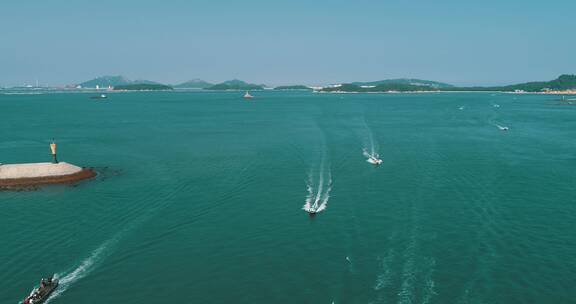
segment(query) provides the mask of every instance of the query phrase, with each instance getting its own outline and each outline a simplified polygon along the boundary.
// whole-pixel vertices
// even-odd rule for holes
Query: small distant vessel
[[[252,99],[255,97],[252,95],[247,91],[244,95],[243,98],[246,99]]]
[[[372,163],[370,164],[378,165],[382,164],[383,161],[377,156],[379,155],[370,155],[367,160],[367,162]]]
[[[99,94],[101,95],[92,96],[89,98],[94,99],[105,99],[108,97],[104,94]]]
[[[53,276],[49,278],[43,278],[40,283],[40,287],[33,289],[29,296],[24,299],[23,304],[37,304],[45,302],[52,293],[58,286],[59,281]]]
[[[460,106],[459,109],[459,110],[463,110],[466,108],[464,106]]]
[[[504,131],[508,131],[509,129],[509,127],[503,126],[498,125],[497,128],[498,126],[499,130]]]
[[[494,108],[498,108],[501,106],[498,104],[494,104],[493,106]]]

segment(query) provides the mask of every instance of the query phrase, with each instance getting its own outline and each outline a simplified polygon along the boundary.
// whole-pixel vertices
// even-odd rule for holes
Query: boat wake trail
[[[436,260],[432,257],[426,256],[421,254],[421,241],[419,236],[419,228],[413,228],[410,236],[402,235],[395,236],[390,240],[397,242],[403,238],[408,237],[407,243],[397,248],[390,248],[383,256],[378,258],[380,272],[377,276],[373,289],[375,293],[375,299],[370,303],[386,303],[411,304],[416,303],[427,304],[431,302],[433,297],[437,295],[435,281],[433,280],[436,267]]]
[[[367,136],[366,136],[364,140],[363,155],[367,158],[367,162],[374,163],[379,161],[376,160],[380,160],[380,156],[377,151],[378,150],[378,146],[375,141],[372,132],[365,119],[364,120],[364,124]]]
[[[57,273],[55,277],[59,279],[59,286],[47,300],[45,303],[48,303],[59,296],[75,283],[85,277],[92,272],[95,268],[106,256],[112,246],[120,239],[116,237],[105,242],[95,250],[75,268],[68,272],[61,273]]]
[[[314,183],[314,175],[312,171],[309,174],[307,182],[307,194],[304,205],[302,209],[310,213],[318,213],[326,209],[332,187],[332,182],[331,173],[329,169],[325,172],[325,157],[323,157],[320,168],[317,174],[317,181],[318,182]]]
[[[509,127],[501,125],[492,121],[490,121],[490,124],[496,127],[501,131],[508,131],[509,129]]]
[[[76,283],[89,275],[98,267],[111,255],[118,244],[127,234],[148,220],[159,210],[165,207],[169,201],[171,201],[176,194],[182,190],[180,186],[168,193],[159,200],[155,200],[157,204],[148,209],[145,213],[141,215],[127,224],[111,238],[104,242],[94,250],[84,259],[78,263],[75,267],[64,272],[58,273],[54,276],[59,280],[59,286],[44,303],[49,303],[54,299],[60,296]]]

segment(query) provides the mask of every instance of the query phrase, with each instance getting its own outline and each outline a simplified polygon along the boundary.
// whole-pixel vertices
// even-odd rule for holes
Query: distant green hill
[[[274,88],[274,90],[311,90],[313,89],[307,86],[301,85],[292,85],[290,86],[279,86]]]
[[[129,84],[127,85],[119,85],[114,87],[114,90],[129,91],[148,91],[167,90],[173,90],[173,88],[172,87],[160,84]]]
[[[481,87],[457,87],[441,89],[444,91],[493,91],[512,92],[516,91],[535,92],[541,92],[547,90],[554,90],[558,91],[569,90],[576,90],[576,75],[570,75],[566,74],[560,76],[556,79],[550,81],[530,82],[511,85],[503,86]]]
[[[207,90],[247,90],[245,91],[252,90],[262,90],[265,88],[261,85],[247,83],[243,81],[235,79],[236,80],[231,80],[205,88]]]
[[[401,85],[422,86],[426,86],[437,89],[444,88],[448,88],[453,87],[453,85],[445,83],[427,80],[415,79],[402,78],[400,79],[391,79],[369,82],[352,82],[351,84],[359,86],[373,86],[393,84],[394,85]]]
[[[132,82],[126,78],[122,76],[103,76],[87,81],[83,82],[79,84],[82,88],[96,88],[97,86],[101,88],[106,88],[110,86],[113,87],[119,85],[124,85],[131,84]]]
[[[97,86],[100,88],[115,87],[124,85],[139,84],[161,84],[153,81],[145,80],[137,80],[133,81],[126,78],[122,76],[102,76],[97,78],[78,84],[83,88],[96,88]]]
[[[408,92],[431,91],[436,91],[439,89],[428,86],[418,85],[403,84],[386,83],[380,84],[373,87],[362,87],[358,85],[354,84],[343,84],[339,86],[335,87],[327,87],[320,90],[323,92],[356,92],[360,93],[365,92],[365,93],[372,92]]]
[[[212,86],[214,85],[210,83],[200,79],[193,79],[180,84],[174,86],[174,88],[189,89],[202,89],[207,88]]]
[[[410,79],[398,79],[370,82],[355,82],[332,87],[326,87],[321,89],[322,92],[408,92],[431,91],[493,91],[512,92],[516,91],[535,92],[541,92],[547,90],[559,91],[570,90],[576,90],[576,75],[562,75],[556,79],[550,81],[530,82],[504,86],[482,87],[478,86],[474,87],[456,87],[451,85],[438,82]]]
[[[531,82],[501,87],[501,90],[505,91],[509,91],[522,90],[528,92],[537,92],[542,91],[546,89],[555,90],[572,90],[576,89],[576,75],[562,75],[555,79],[550,81],[538,82]]]
[[[130,85],[131,84],[161,84],[161,83],[153,81],[141,79],[139,79],[137,80],[131,81]]]
[[[343,84],[339,86],[321,88],[321,92],[405,92],[436,91],[443,89],[449,89],[455,86],[445,83],[427,80],[402,78],[400,79],[391,79],[368,82],[355,82]]]

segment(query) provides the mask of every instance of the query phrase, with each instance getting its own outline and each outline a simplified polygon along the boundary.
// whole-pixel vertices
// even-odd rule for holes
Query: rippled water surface
[[[0,192],[0,303],[18,303],[44,274],[57,273],[63,282],[49,303],[524,303],[575,303],[576,291],[576,106],[559,106],[556,97],[478,93],[384,95],[368,94],[330,95],[295,92],[254,92],[254,101],[242,100],[242,93],[119,93],[99,102],[84,94],[0,95],[0,163],[49,161],[48,139],[56,138],[62,161],[98,168],[98,179],[75,186],[53,186],[30,192]],[[378,167],[367,162],[363,151],[379,153],[384,163]],[[320,212],[312,218],[303,210],[315,205]]]

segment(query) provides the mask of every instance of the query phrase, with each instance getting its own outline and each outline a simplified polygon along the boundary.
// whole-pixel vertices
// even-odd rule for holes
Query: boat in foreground
[[[40,287],[33,289],[29,296],[24,299],[23,304],[35,304],[44,303],[58,286],[58,280],[53,276],[49,278],[43,278],[40,283]]]
[[[382,164],[383,161],[376,156],[369,156],[369,159],[368,157],[367,162],[372,163],[370,164],[378,165]]]

